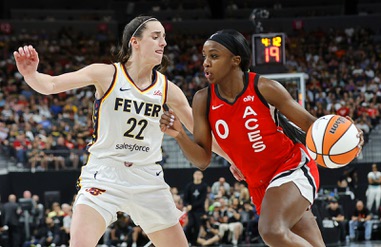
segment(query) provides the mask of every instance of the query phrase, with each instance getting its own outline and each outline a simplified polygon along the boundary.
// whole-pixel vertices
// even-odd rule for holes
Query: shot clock
[[[285,37],[284,33],[264,33],[262,34],[252,34],[253,58],[253,66],[270,65],[285,65]]]

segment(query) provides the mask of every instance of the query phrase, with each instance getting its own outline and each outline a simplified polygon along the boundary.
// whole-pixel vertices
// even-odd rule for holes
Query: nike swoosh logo
[[[162,171],[158,171],[160,172],[156,172],[156,176],[159,176],[160,175]]]
[[[131,89],[132,88],[120,88],[120,91],[127,91]]]
[[[223,106],[223,104],[219,104],[221,105],[213,106],[212,105],[212,110],[215,110]]]

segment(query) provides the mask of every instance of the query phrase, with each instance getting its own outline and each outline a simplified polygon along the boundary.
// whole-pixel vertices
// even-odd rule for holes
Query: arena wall
[[[4,175],[0,175],[0,194],[3,202],[7,200],[9,194],[14,194],[19,197],[22,196],[23,191],[29,190],[34,194],[38,194],[42,202],[44,201],[44,191],[59,191],[61,195],[61,202],[71,202],[73,196],[76,192],[76,182],[80,174],[79,171],[47,171],[34,173],[26,172],[11,172]],[[343,173],[345,169],[351,168],[357,171],[359,180],[356,194],[359,199],[364,199],[366,189],[368,184],[366,180],[367,174],[371,169],[371,164],[367,163],[350,164],[347,168],[333,169],[327,169],[321,168],[320,172],[321,182],[321,189],[330,189],[336,186],[337,180]],[[192,175],[195,169],[184,168],[180,169],[164,169],[164,173],[167,183],[172,187],[177,187],[181,193],[187,183],[192,181]],[[231,174],[228,167],[213,167],[204,170],[204,181],[209,185],[218,180],[219,177],[225,177],[227,182],[233,185],[236,180]]]

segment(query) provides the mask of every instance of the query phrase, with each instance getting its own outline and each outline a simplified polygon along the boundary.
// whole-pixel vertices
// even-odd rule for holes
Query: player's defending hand
[[[170,109],[164,112],[164,113],[161,117],[160,121],[160,125],[161,131],[175,138],[182,132],[184,132],[184,130],[180,121],[174,112]]]
[[[32,74],[36,72],[38,67],[39,59],[37,51],[30,45],[22,47],[19,47],[18,50],[13,53],[16,63],[19,72],[25,77]]]

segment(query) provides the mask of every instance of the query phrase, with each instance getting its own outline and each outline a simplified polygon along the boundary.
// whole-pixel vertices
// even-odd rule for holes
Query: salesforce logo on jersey
[[[123,143],[119,144],[116,144],[115,149],[119,149],[130,150],[131,152],[134,151],[149,152],[150,148],[149,146],[140,145],[134,144]]]

